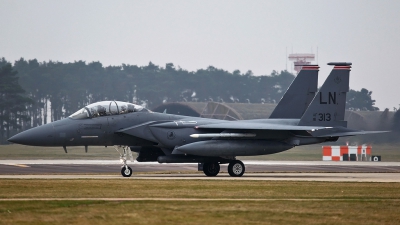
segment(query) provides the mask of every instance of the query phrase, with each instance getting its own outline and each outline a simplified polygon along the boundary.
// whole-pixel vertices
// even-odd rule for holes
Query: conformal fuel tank
[[[209,140],[207,141],[202,141],[189,144],[178,147],[176,150],[184,153],[192,155],[207,156],[247,156],[256,155],[271,154],[287,150],[294,146],[283,142],[276,141],[256,140]]]

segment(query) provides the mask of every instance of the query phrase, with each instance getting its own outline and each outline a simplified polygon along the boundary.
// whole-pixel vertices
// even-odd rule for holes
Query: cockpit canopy
[[[100,101],[102,102],[97,102],[89,105],[79,110],[70,116],[69,117],[73,119],[78,119],[93,118],[97,117],[113,115],[130,113],[139,112],[148,112],[150,111],[141,106],[125,102],[115,101]]]

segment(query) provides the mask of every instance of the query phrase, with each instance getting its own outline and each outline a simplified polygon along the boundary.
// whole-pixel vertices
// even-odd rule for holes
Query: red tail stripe
[[[334,69],[348,70],[350,70],[351,66],[335,66]]]
[[[302,70],[319,70],[319,66],[304,66],[303,65]]]

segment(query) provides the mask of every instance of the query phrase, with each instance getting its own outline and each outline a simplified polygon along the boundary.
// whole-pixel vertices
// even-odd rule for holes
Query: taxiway
[[[311,173],[315,172],[346,173],[400,173],[400,162],[387,162],[349,161],[347,162],[323,161],[248,161],[243,161],[246,166],[246,172],[254,173],[291,172],[307,172]],[[114,173],[118,174],[122,164],[117,160],[0,160],[0,175],[25,174],[110,174]],[[154,162],[148,162],[140,163],[136,161],[128,165],[133,169],[134,173],[149,172],[193,172],[198,170],[197,164],[193,163],[169,164],[161,164]],[[221,168],[221,172],[225,172],[227,165],[222,163]]]
[[[119,173],[121,166],[120,161],[112,160],[0,160],[0,179],[205,179],[242,180],[279,180],[302,181],[327,181],[370,182],[400,182],[400,162],[342,162],[320,161],[244,161],[246,168],[246,172],[243,177],[238,178],[230,177],[226,172],[226,165],[221,165],[221,171],[219,175],[215,177],[207,177],[199,171],[197,174],[197,164],[186,163],[182,164],[172,164],[142,163],[134,162],[129,164],[135,174],[130,178],[123,178]]]

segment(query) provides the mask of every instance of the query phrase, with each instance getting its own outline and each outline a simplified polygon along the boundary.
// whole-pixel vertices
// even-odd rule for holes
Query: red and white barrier
[[[367,155],[371,155],[371,152],[372,146],[363,145],[361,146],[324,146],[322,147],[323,151],[323,156],[322,160],[325,161],[343,161],[343,155],[346,154],[348,155],[352,154],[361,155],[361,159],[364,155],[367,160]]]

